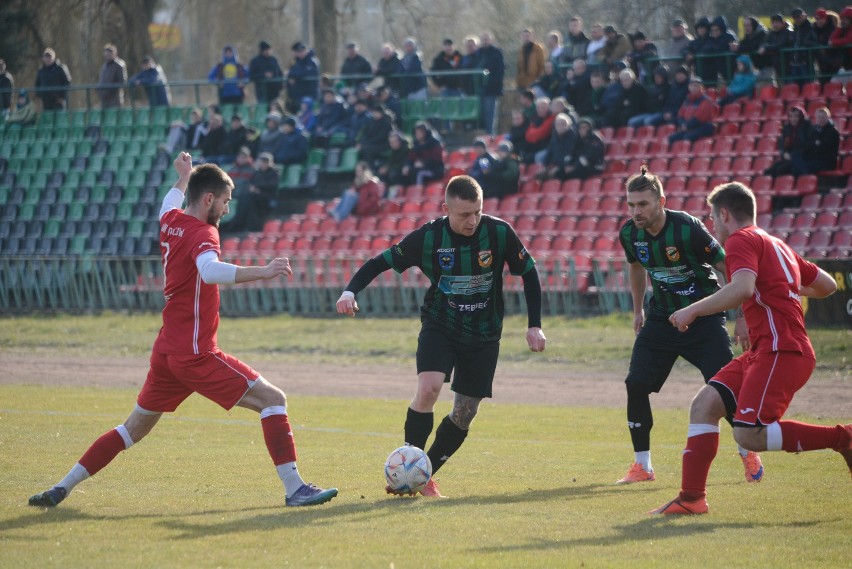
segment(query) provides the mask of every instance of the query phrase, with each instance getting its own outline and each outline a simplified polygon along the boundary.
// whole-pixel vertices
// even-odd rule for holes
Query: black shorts
[[[450,389],[459,394],[477,398],[492,398],[492,386],[499,353],[499,341],[468,343],[462,343],[452,337],[451,333],[436,324],[424,322],[418,338],[418,345],[416,357],[418,374],[425,372],[440,372],[445,374],[445,382],[449,382],[451,373],[454,377]]]
[[[677,358],[682,357],[700,370],[706,383],[733,358],[731,342],[725,323],[726,319],[722,313],[698,318],[685,332],[680,332],[663,316],[649,316],[635,341],[626,383],[634,382],[647,385],[652,392],[659,392],[668,377]]]

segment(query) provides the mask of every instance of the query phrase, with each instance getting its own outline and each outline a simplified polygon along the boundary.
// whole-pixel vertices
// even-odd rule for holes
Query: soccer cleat
[[[329,501],[338,495],[338,488],[322,489],[310,483],[305,483],[292,496],[285,499],[285,504],[289,507],[318,505]]]
[[[848,466],[850,471],[850,475],[852,475],[852,424],[843,425],[843,429],[847,432],[848,436],[849,443],[845,448],[841,447],[833,449],[843,456]]]
[[[741,457],[745,471],[745,477],[748,483],[754,482],[759,483],[762,479],[764,473],[764,469],[759,454],[755,452],[749,451],[746,457]]]
[[[710,510],[705,498],[693,501],[687,501],[680,498],[677,498],[656,509],[647,513],[650,515],[662,515],[666,516],[673,515],[694,515],[705,514]]]
[[[385,488],[386,493],[389,494],[399,496],[412,496],[416,495],[416,492],[410,491],[401,491],[393,489],[389,484]]]
[[[36,495],[31,496],[28,501],[28,505],[36,507],[54,507],[64,500],[67,495],[67,491],[65,488],[56,486],[51,489]]]
[[[434,479],[430,479],[426,486],[421,490],[420,489],[420,494],[426,497],[442,498],[446,498],[446,496],[442,495]]]
[[[640,463],[633,463],[625,476],[616,482],[616,484],[628,484],[640,482],[653,481],[655,480],[654,470],[646,471]]]

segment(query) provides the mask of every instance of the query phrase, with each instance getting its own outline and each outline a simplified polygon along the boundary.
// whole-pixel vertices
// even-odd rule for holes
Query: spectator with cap
[[[804,148],[805,173],[816,174],[823,171],[836,169],[838,159],[840,142],[840,134],[831,118],[831,114],[828,108],[820,107],[815,111],[813,124]]]
[[[781,132],[776,143],[780,157],[770,166],[762,173],[773,177],[792,174],[797,176],[807,173],[807,167],[804,156],[809,143],[813,138],[811,125],[803,107],[796,105],[789,108],[787,114],[787,119],[782,125]]]
[[[814,77],[813,59],[815,54],[808,49],[818,46],[817,36],[810,21],[802,8],[795,8],[791,13],[794,25],[793,34],[793,50],[789,66],[790,72],[790,78],[800,85],[812,81]]]
[[[390,43],[384,43],[381,48],[381,55],[374,71],[375,76],[382,78],[385,86],[398,93],[402,92],[399,75],[403,72],[401,62],[395,47]]]
[[[660,57],[663,58],[670,68],[679,64],[684,58],[689,43],[694,39],[687,29],[686,23],[681,19],[674,19],[670,28],[670,37],[662,46],[660,50]]]
[[[222,60],[213,67],[208,74],[208,81],[218,83],[219,104],[242,104],[245,96],[244,88],[249,76],[249,71],[239,60],[238,53],[233,46],[228,45],[223,48]]]
[[[34,103],[30,100],[28,92],[24,89],[20,89],[18,93],[16,105],[11,111],[6,119],[6,123],[23,126],[31,126],[35,124],[37,117],[37,111]]]
[[[274,154],[278,141],[283,135],[280,129],[282,120],[282,116],[277,112],[271,112],[266,115],[264,122],[265,130],[256,138],[255,157],[261,153],[266,152]]]
[[[12,106],[14,83],[14,77],[8,72],[5,60],[0,57],[0,118],[3,118],[7,116],[11,110]]]
[[[144,56],[141,62],[142,70],[128,80],[130,85],[140,86],[144,87],[150,107],[168,107],[170,104],[170,93],[167,80],[164,72],[161,66],[156,62],[152,56]]]
[[[739,56],[746,56],[750,57],[754,67],[759,71],[766,67],[771,67],[771,62],[766,55],[762,55],[758,52],[765,42],[767,31],[766,27],[754,16],[747,16],[742,20],[743,26],[744,34],[733,47],[735,52]]]
[[[288,71],[287,78],[288,110],[295,113],[304,97],[311,97],[312,101],[319,97],[319,62],[313,50],[308,48],[303,42],[295,42],[292,47],[292,51],[294,58],[293,64]]]
[[[565,45],[560,56],[559,63],[564,64],[569,64],[578,59],[586,60],[589,47],[591,42],[590,38],[585,35],[583,28],[583,19],[579,16],[574,16],[570,18],[568,26],[568,34],[565,40]]]
[[[837,51],[828,47],[831,36],[839,24],[839,16],[836,12],[828,10],[824,8],[820,8],[815,11],[815,20],[813,24],[813,28],[817,38],[817,44],[825,47],[816,53],[816,62],[819,69],[819,82],[826,83],[839,70],[842,65],[842,54]]]
[[[462,60],[462,56],[460,52],[455,49],[453,40],[449,38],[443,40],[442,49],[433,59],[430,67],[430,71],[438,74],[431,77],[433,83],[438,89],[442,97],[457,97],[462,95],[462,77],[459,75],[440,75],[441,72],[453,72],[457,71],[461,68]]]
[[[833,33],[829,41],[831,47],[840,51],[842,59],[842,64],[840,69],[832,81],[846,82],[852,79],[852,6],[846,6],[840,14],[840,26]]]
[[[316,146],[323,146],[328,144],[332,136],[339,132],[345,132],[347,125],[348,114],[344,105],[340,97],[331,89],[324,89],[322,93],[322,104],[318,113],[315,127],[313,131],[313,141]]]
[[[43,110],[65,110],[67,106],[67,88],[71,83],[71,76],[67,67],[56,57],[55,52],[52,48],[46,48],[42,55],[42,65],[37,74],[35,95],[41,99]]]
[[[644,33],[640,31],[636,31],[631,37],[632,49],[626,56],[628,62],[630,66],[640,83],[644,83],[659,63],[657,60],[658,54],[656,45],[648,41]]]
[[[124,61],[118,57],[117,47],[113,44],[107,43],[103,49],[103,58],[104,62],[100,71],[97,92],[102,108],[111,108],[123,106],[124,98],[124,91],[123,86],[127,82],[128,78],[126,65]]]
[[[562,34],[556,30],[550,30],[545,37],[545,46],[547,53],[547,60],[551,61],[555,69],[559,70],[562,59],[562,55],[564,51],[563,40]]]
[[[346,84],[352,87],[363,81],[367,81],[373,75],[373,70],[372,66],[369,62],[359,51],[359,45],[355,42],[348,42],[345,47],[346,51],[346,55],[340,70],[341,79]]]
[[[485,174],[482,186],[484,198],[498,198],[517,193],[519,189],[520,169],[519,159],[514,155],[512,142],[505,140],[498,144],[494,162]]]
[[[428,95],[427,86],[427,80],[423,69],[420,55],[417,44],[415,39],[409,37],[404,40],[403,45],[404,55],[400,63],[402,76],[400,83],[400,97],[410,100],[426,100]]]
[[[262,39],[259,43],[259,53],[249,63],[249,79],[254,83],[257,102],[261,104],[266,104],[278,98],[283,85],[283,72],[276,57],[272,53],[272,46]]]
[[[473,147],[475,154],[472,164],[467,168],[467,174],[474,179],[481,185],[483,185],[486,174],[491,168],[495,162],[495,158],[488,150],[486,140],[479,136],[473,143]]]
[[[781,14],[775,13],[770,18],[770,29],[766,36],[764,43],[758,50],[758,54],[767,58],[769,66],[778,78],[787,77],[789,68],[787,64],[789,57],[786,56],[782,58],[782,50],[793,46],[794,38],[793,30]]]
[[[407,181],[407,177],[403,172],[408,159],[411,147],[411,142],[402,132],[395,130],[387,136],[387,151],[382,154],[375,162],[379,174],[382,181],[386,184],[387,188],[388,197],[393,197],[397,194],[400,187],[405,185]]]
[[[403,168],[403,174],[407,176],[410,184],[424,185],[431,181],[443,179],[444,173],[443,150],[443,143],[427,122],[420,121],[415,124],[414,131],[414,141],[405,166]]]
[[[257,167],[249,181],[247,191],[243,193],[237,204],[237,210],[231,221],[225,225],[224,232],[256,231],[260,231],[268,214],[274,207],[279,184],[279,174],[274,164],[273,156],[268,153],[261,153],[256,161]]]
[[[487,134],[492,135],[496,132],[496,118],[499,114],[499,100],[503,94],[503,86],[505,67],[505,61],[503,51],[494,45],[492,35],[486,31],[480,35],[479,61],[481,70],[489,72],[484,76],[482,88],[480,92],[482,125]]]
[[[573,151],[564,168],[564,179],[580,179],[584,180],[590,177],[603,175],[605,167],[605,143],[603,137],[599,131],[595,130],[592,121],[586,117],[579,120],[577,138]]]
[[[521,45],[518,52],[517,65],[516,86],[520,91],[529,87],[541,76],[544,71],[545,54],[543,45],[535,40],[534,34],[531,29],[524,29],[521,34]]]
[[[589,42],[586,49],[586,56],[585,58],[588,65],[600,66],[600,57],[603,49],[607,42],[607,38],[604,32],[603,24],[596,23],[591,26]]]
[[[717,112],[717,105],[705,94],[703,82],[700,77],[693,77],[689,83],[689,92],[678,113],[677,122],[677,130],[668,137],[669,145],[679,140],[686,140],[693,142],[698,139],[712,136],[715,129],[713,122]]]
[[[355,165],[353,185],[345,190],[335,207],[329,210],[329,215],[338,222],[353,214],[358,217],[376,215],[381,211],[381,199],[383,191],[378,178],[374,176],[370,167],[365,161],[360,161]]]
[[[308,138],[298,124],[295,118],[288,116],[282,120],[281,130],[282,134],[278,140],[273,154],[275,162],[283,166],[287,166],[295,164],[303,164],[307,161],[309,148]]]
[[[387,154],[389,150],[388,137],[394,129],[393,119],[382,104],[375,101],[368,111],[369,121],[365,124],[358,144],[359,158],[375,168]]]
[[[753,69],[751,60],[747,55],[742,55],[737,58],[737,69],[732,81],[728,85],[724,96],[718,100],[719,107],[723,107],[741,99],[747,99],[752,97],[754,93],[757,78]]]
[[[623,60],[631,49],[630,42],[626,36],[620,33],[611,25],[607,25],[603,30],[606,37],[606,42],[603,48],[597,54],[598,62],[607,66],[610,66],[617,61]]]

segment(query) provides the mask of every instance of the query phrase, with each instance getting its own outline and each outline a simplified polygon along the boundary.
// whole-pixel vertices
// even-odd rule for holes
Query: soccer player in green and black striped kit
[[[503,267],[507,264],[512,275],[522,275],[528,314],[527,342],[533,352],[544,351],[546,339],[541,329],[541,288],[535,263],[510,225],[503,220],[482,214],[482,190],[475,180],[467,176],[456,176],[448,182],[443,209],[445,216],[425,224],[379,255],[365,263],[354,276],[337,303],[337,312],[354,316],[359,309],[354,297],[382,272],[392,269],[400,272],[416,266],[432,281],[421,307],[421,329],[418,340],[417,356],[418,390],[408,410],[404,429],[405,443],[423,449],[434,426],[433,409],[444,383],[453,374],[451,389],[455,392],[453,410],[440,422],[428,454],[435,473],[462,445],[482,399],[492,395],[492,384],[497,362],[504,312],[502,291]],[[427,496],[442,497],[433,477],[421,493]]]
[[[643,167],[640,174],[632,176],[627,183],[627,203],[631,218],[620,230],[619,238],[629,264],[629,279],[634,309],[634,329],[636,336],[626,381],[627,397],[627,417],[635,456],[633,464],[618,484],[653,481],[655,477],[650,456],[650,430],[654,426],[649,394],[659,392],[668,377],[677,358],[681,356],[700,370],[706,382],[731,360],[733,355],[724,312],[699,318],[686,332],[678,332],[667,320],[672,313],[716,292],[720,287],[712,267],[724,272],[724,251],[700,220],[684,212],[665,209],[665,197],[661,181]],[[739,448],[744,465],[746,480],[758,483],[764,474],[759,454]],[[748,335],[743,318],[737,318],[733,342],[740,342],[744,351],[748,349]],[[644,310],[646,275],[650,276],[653,292],[647,317]]]

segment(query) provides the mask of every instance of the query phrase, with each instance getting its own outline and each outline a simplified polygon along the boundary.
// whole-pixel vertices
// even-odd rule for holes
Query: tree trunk
[[[338,60],[339,50],[337,28],[337,14],[335,0],[314,0],[313,5],[313,48],[320,60],[322,72],[333,75],[339,71]]]

